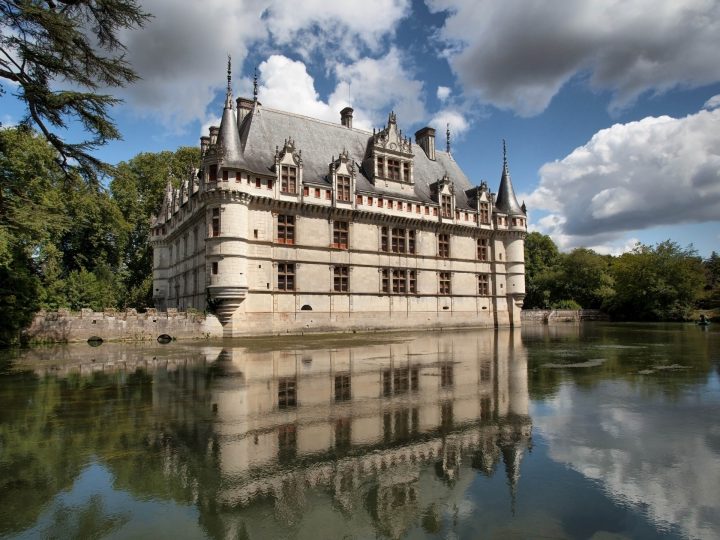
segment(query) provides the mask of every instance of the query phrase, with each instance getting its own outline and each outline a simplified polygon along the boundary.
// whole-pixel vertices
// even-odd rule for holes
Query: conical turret
[[[225,104],[217,141],[217,145],[221,152],[223,166],[229,168],[241,168],[243,164],[242,150],[237,121],[234,109],[231,86],[231,68],[230,57],[228,57],[227,86],[227,91]]]
[[[503,139],[503,170],[495,207],[501,212],[511,215],[525,215],[519,204],[515,195],[509,171],[505,141]]]

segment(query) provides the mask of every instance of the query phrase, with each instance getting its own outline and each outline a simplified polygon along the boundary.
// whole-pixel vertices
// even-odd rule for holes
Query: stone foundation
[[[176,339],[204,339],[223,336],[223,329],[215,316],[198,313],[179,312],[171,309],[166,312],[161,312],[151,309],[144,313],[138,313],[132,309],[124,311],[107,310],[103,312],[94,312],[90,309],[79,312],[71,312],[67,310],[60,310],[56,312],[39,312],[24,333],[30,342],[73,342],[86,341],[92,337],[99,337],[106,341],[154,341],[161,335],[166,334]]]

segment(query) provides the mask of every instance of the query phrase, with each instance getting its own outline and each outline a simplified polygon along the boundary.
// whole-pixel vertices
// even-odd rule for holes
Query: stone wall
[[[31,342],[74,342],[85,341],[96,336],[106,341],[146,341],[155,340],[161,335],[166,334],[177,339],[205,339],[213,337],[222,337],[224,330],[215,316],[197,313],[179,312],[170,308],[167,312],[161,312],[151,309],[144,313],[138,313],[133,309],[123,311],[107,310],[103,312],[95,312],[85,309],[80,312],[71,312],[67,310],[60,310],[56,312],[38,312],[31,325],[25,330],[25,334]]]
[[[523,310],[521,314],[521,319],[524,324],[544,324],[562,322],[599,321],[605,321],[609,320],[609,316],[605,313],[599,310],[546,310],[535,309],[531,310]]]

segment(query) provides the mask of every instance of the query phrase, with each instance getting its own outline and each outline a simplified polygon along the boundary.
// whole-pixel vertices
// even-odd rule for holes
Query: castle
[[[175,189],[169,181],[159,215],[152,218],[151,241],[154,249],[153,294],[156,308],[211,309],[218,315],[227,336],[352,330],[479,326],[518,326],[525,291],[524,241],[527,225],[526,211],[514,194],[505,152],[499,190],[492,194],[485,182],[473,187],[450,153],[449,137],[446,151],[436,150],[435,129],[426,126],[415,133],[414,142],[402,132],[392,111],[383,129],[370,132],[353,127],[353,108],[340,110],[340,123],[332,123],[263,107],[257,98],[257,82],[253,99],[233,98],[228,64],[228,88],[221,122],[200,139],[202,159],[199,167]]]

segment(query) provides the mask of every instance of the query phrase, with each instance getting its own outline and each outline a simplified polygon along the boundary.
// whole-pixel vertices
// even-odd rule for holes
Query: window
[[[212,223],[211,221],[212,228],[212,236],[215,237],[220,236],[221,225],[220,220],[220,208],[212,208]]]
[[[223,181],[228,181],[229,177],[229,171],[227,170],[223,170]]]
[[[329,190],[325,190],[325,195],[327,200],[330,200],[331,198],[331,191]]]
[[[282,409],[294,407],[297,405],[296,398],[296,379],[294,378],[284,377],[286,378],[279,378],[278,383],[278,407]]]
[[[297,439],[296,426],[293,424],[289,424],[278,427],[278,461],[281,463],[289,463],[296,459],[297,451]]]
[[[398,294],[404,294],[406,291],[406,274],[405,270],[399,269],[394,269],[392,272],[392,292]]]
[[[268,179],[267,182],[267,188],[268,190],[272,190],[273,188],[273,181],[272,179]]]
[[[387,159],[387,177],[392,180],[400,180],[400,161],[392,159]]]
[[[439,272],[439,294],[449,295],[451,292],[451,281],[450,272]]]
[[[489,296],[490,292],[490,288],[489,277],[487,274],[478,274],[478,295],[483,296]]]
[[[417,286],[416,271],[414,270],[408,270],[408,292],[411,294],[416,294],[417,292]]]
[[[348,249],[348,239],[349,223],[345,221],[333,221],[333,243],[332,247],[343,249]]]
[[[351,418],[340,418],[336,420],[335,429],[335,449],[341,451],[348,451],[351,447]],[[352,478],[350,476],[349,483],[352,483]]]
[[[385,268],[381,270],[381,291],[385,293],[402,294],[417,294],[417,279],[415,270],[401,269],[396,268],[392,269]]]
[[[450,195],[441,195],[441,201],[442,217],[448,218],[452,216],[452,199]]]
[[[307,186],[306,185],[303,189],[303,192],[304,196],[309,196],[310,190],[311,189]]]
[[[214,164],[209,166],[209,170],[208,175],[209,182],[216,182],[217,180],[217,165],[214,165]]]
[[[278,263],[278,290],[291,291],[295,289],[295,263]]]
[[[260,187],[261,189],[261,179],[256,177],[255,180],[255,187],[259,189]]]
[[[335,401],[347,401],[351,399],[351,378],[349,373],[344,373],[335,375]]]
[[[333,270],[334,277],[333,284],[333,290],[336,292],[349,292],[349,266],[335,266]]]
[[[392,231],[391,244],[391,248],[393,253],[406,253],[406,248],[405,229],[393,228]]]
[[[449,258],[450,254],[450,242],[448,234],[438,234],[438,256],[442,258]]]
[[[295,234],[295,216],[291,215],[278,215],[277,236],[277,242],[283,244],[294,244]]]
[[[454,376],[453,365],[450,363],[445,363],[440,366],[440,375],[441,387],[450,387],[454,386]]]
[[[409,162],[404,162],[403,165],[403,173],[404,181],[409,183],[410,181],[410,166]]]
[[[361,195],[357,195],[356,198],[356,204],[358,205],[362,205],[363,203],[363,197]]]
[[[316,198],[320,198],[321,194],[320,196],[321,190],[319,188],[315,188],[315,196]]]
[[[212,262],[211,265],[211,272],[213,275],[217,275],[218,273],[218,269],[219,263],[217,262]]]
[[[480,223],[483,224],[489,224],[490,222],[489,203],[480,203]]]
[[[297,171],[296,167],[283,165],[281,167],[281,191],[284,193],[295,194],[297,191]]]
[[[477,256],[478,260],[483,261],[488,261],[488,239],[484,238],[477,238]]]
[[[337,201],[350,202],[350,177],[346,176],[340,176],[340,174],[337,178]]]
[[[380,157],[378,158],[377,159],[377,176],[380,177],[385,177],[384,158]]]
[[[388,236],[389,227],[381,227],[381,251],[387,252],[390,251],[394,253],[409,253],[414,254],[416,251],[416,235],[415,231],[402,228],[392,228]]]

